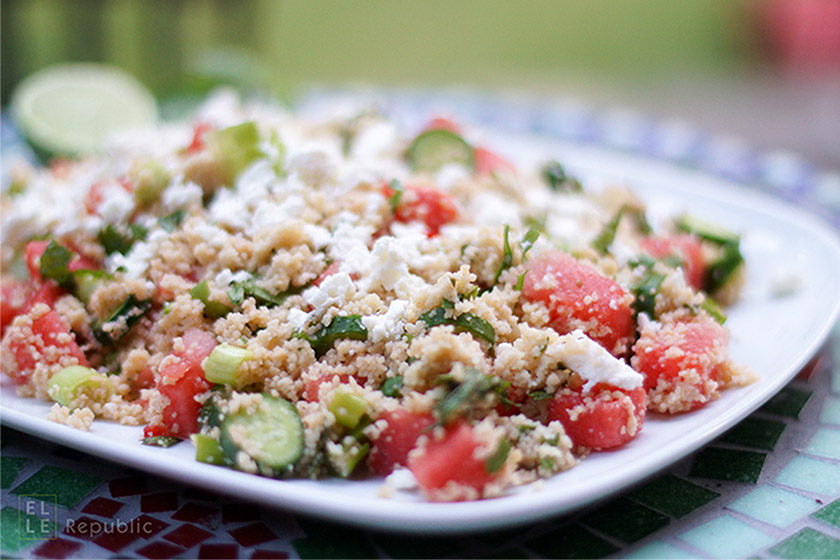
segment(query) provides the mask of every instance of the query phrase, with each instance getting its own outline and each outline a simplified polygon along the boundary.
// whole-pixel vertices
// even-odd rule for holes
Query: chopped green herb
[[[281,305],[285,302],[286,298],[301,292],[303,287],[293,287],[279,294],[275,295],[256,285],[256,278],[252,277],[239,282],[234,282],[228,292],[228,296],[234,305],[239,305],[248,297],[253,297],[258,305],[262,305],[270,307]]]
[[[626,207],[622,206],[613,218],[609,222],[605,224],[602,230],[596,238],[592,242],[592,247],[602,255],[606,255],[609,251],[609,249],[615,238],[620,221],[625,212]]]
[[[500,442],[495,452],[485,460],[485,470],[490,474],[496,473],[504,466],[512,446],[511,442],[507,438],[503,438]]]
[[[112,346],[121,340],[129,331],[144,315],[152,306],[151,300],[138,300],[134,295],[130,295],[119,308],[118,307],[106,321],[94,324],[93,329],[94,337],[102,344],[106,346]]]
[[[513,265],[513,255],[509,240],[510,225],[504,225],[503,244],[503,256],[500,265],[495,274],[493,284],[497,284],[499,278],[502,273]]]
[[[120,253],[124,255],[128,253],[136,241],[145,239],[148,232],[145,228],[137,224],[133,224],[129,226],[128,231],[124,231],[111,224],[109,224],[97,234],[97,239],[102,245],[106,254]]]
[[[348,338],[349,339],[367,341],[368,332],[362,323],[360,315],[335,316],[329,325],[321,327],[312,339],[305,336],[301,337],[309,341],[315,352],[318,357],[322,356],[332,347],[336,340]]]
[[[706,298],[701,305],[701,308],[704,310],[714,319],[720,324],[723,325],[726,321],[727,317],[725,313],[718,303],[711,298]]]
[[[398,398],[401,396],[401,392],[403,385],[403,377],[399,375],[386,379],[383,383],[380,389],[383,394],[389,397]]]
[[[550,456],[544,456],[539,458],[539,462],[540,466],[546,470],[553,471],[555,464],[555,459]]]
[[[55,280],[59,284],[65,287],[72,283],[72,275],[68,266],[75,253],[54,241],[50,241],[40,259],[40,273],[43,278]]]
[[[525,233],[524,238],[520,241],[520,245],[522,253],[522,257],[524,260],[527,254],[534,245],[538,239],[540,235],[540,230],[536,228],[532,227]]]
[[[183,439],[171,436],[152,436],[142,439],[141,442],[143,445],[154,446],[158,447],[167,448],[171,447],[181,442]]]
[[[458,383],[435,404],[434,411],[437,422],[442,425],[446,425],[452,420],[474,407],[476,403],[488,393],[494,391],[501,382],[495,378],[485,376],[473,368],[468,368],[462,381]],[[451,377],[440,376],[440,380],[446,382],[451,381]]]
[[[656,260],[646,255],[642,255],[630,265],[643,267],[643,272],[640,278],[631,285],[631,291],[635,297],[631,307],[637,314],[644,313],[650,317],[655,319],[655,299],[660,290],[662,282],[665,280],[665,275],[658,272],[654,271]]]
[[[554,395],[546,391],[539,390],[528,393],[528,397],[535,400],[544,400],[552,398]]]
[[[563,166],[555,160],[553,160],[545,165],[542,170],[542,175],[551,190],[558,192],[579,192],[583,190],[580,183],[577,179],[568,176]]]
[[[420,319],[430,328],[441,325],[454,325],[456,332],[468,332],[492,344],[495,344],[495,332],[491,324],[487,321],[469,312],[461,314],[454,318],[447,317],[447,309],[443,304],[439,307],[431,310],[421,315]]]
[[[183,210],[177,210],[167,215],[159,218],[158,223],[161,228],[167,233],[171,233],[178,229],[183,222],[186,216],[186,212]]]
[[[737,243],[735,244],[726,244],[721,247],[721,253],[719,257],[708,265],[704,274],[703,285],[704,290],[712,294],[724,286],[727,282],[735,273],[742,264],[744,260]]]
[[[524,272],[518,276],[515,288],[516,291],[522,291],[524,284],[525,276],[527,275],[527,271]]]
[[[393,192],[389,198],[389,206],[392,214],[395,213],[401,201],[402,196],[404,191],[401,183],[397,179],[393,179],[390,184],[390,188]]]

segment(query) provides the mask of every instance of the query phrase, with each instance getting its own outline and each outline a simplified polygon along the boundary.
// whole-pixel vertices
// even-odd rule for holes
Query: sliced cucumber
[[[702,239],[721,245],[737,245],[741,238],[736,234],[717,225],[706,222],[686,214],[681,216],[676,220],[676,224],[679,229],[686,232],[695,234]]]
[[[279,476],[282,471],[296,462],[302,454],[304,443],[304,432],[302,422],[295,406],[289,402],[262,392],[263,402],[253,413],[243,410],[228,415],[222,420],[220,442],[226,456],[238,466],[237,455],[243,452],[254,461],[261,473],[270,476]]]
[[[436,129],[426,131],[417,136],[408,148],[407,158],[412,168],[416,171],[426,171],[433,172],[450,163],[456,163],[461,164],[470,169],[474,169],[474,153],[470,145],[460,136],[448,130]]]

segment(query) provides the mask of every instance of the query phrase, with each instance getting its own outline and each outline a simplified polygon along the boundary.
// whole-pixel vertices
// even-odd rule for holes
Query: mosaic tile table
[[[3,428],[0,461],[0,551],[3,557],[83,558],[356,558],[498,557],[503,558],[840,558],[840,325],[822,351],[784,390],[730,431],[661,474],[622,495],[576,513],[509,530],[441,537],[409,537],[345,527],[239,501],[177,484]],[[652,123],[628,114],[597,114],[576,104],[513,101],[487,98],[448,96],[466,118],[520,131],[536,129],[559,137],[600,144],[701,168],[777,195],[819,213],[840,228],[840,176],[819,173],[796,158],[785,154],[758,154],[738,142],[709,137],[681,125]],[[2,137],[5,159],[19,144],[6,125]],[[439,103],[441,99],[418,95],[413,103]]]

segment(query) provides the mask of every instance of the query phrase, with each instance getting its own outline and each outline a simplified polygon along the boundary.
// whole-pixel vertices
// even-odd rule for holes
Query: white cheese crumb
[[[353,298],[356,292],[356,287],[350,275],[344,272],[339,272],[329,276],[322,281],[319,286],[313,286],[304,291],[302,295],[305,301],[313,306],[315,315],[320,315],[328,308],[332,306],[342,306]]]
[[[625,363],[612,355],[605,349],[578,329],[566,335],[560,337],[561,345],[560,358],[563,363],[586,380],[583,390],[588,391],[598,383],[605,383],[623,389],[628,390],[640,387],[643,381],[643,376]]]
[[[394,340],[401,336],[406,328],[403,319],[408,303],[406,300],[396,299],[391,302],[387,311],[381,315],[362,316],[362,323],[368,331],[368,339],[375,343],[385,340]]]
[[[418,488],[418,484],[415,477],[409,469],[405,468],[399,468],[395,470],[385,478],[385,484],[397,490],[412,490]]]

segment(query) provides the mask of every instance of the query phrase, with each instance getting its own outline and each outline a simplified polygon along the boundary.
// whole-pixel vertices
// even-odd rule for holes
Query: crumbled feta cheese
[[[248,280],[251,276],[248,271],[241,270],[234,273],[228,268],[225,268],[218,273],[215,278],[215,283],[217,287],[226,287],[236,282],[242,282]]]
[[[135,203],[133,195],[125,190],[121,185],[114,183],[109,185],[101,191],[101,201],[97,207],[97,211],[102,218],[106,223],[115,224],[126,220],[135,209]]]
[[[193,204],[200,204],[203,196],[203,192],[200,186],[191,182],[183,182],[183,177],[180,178],[167,187],[163,192],[161,196],[162,203],[167,210],[172,211],[187,207]]]
[[[397,490],[412,490],[418,487],[417,481],[412,472],[406,468],[399,468],[395,470],[385,478],[385,484]]]
[[[584,390],[588,391],[598,383],[603,383],[627,390],[642,386],[643,376],[634,370],[624,362],[615,357],[579,329],[561,337],[561,346],[560,358],[565,365],[586,380]]]
[[[338,272],[327,277],[317,286],[313,286],[305,290],[302,294],[305,301],[313,306],[315,315],[320,315],[328,308],[332,306],[341,306],[353,299],[356,292],[356,287],[352,279],[349,274],[342,272]]]
[[[403,319],[408,303],[406,300],[396,299],[391,302],[386,313],[379,315],[362,316],[362,323],[368,331],[368,339],[375,343],[385,340],[395,340],[399,338],[405,330],[405,324]]]
[[[297,331],[302,331],[305,326],[306,322],[308,318],[308,314],[300,309],[296,308],[293,308],[288,311],[287,320],[292,327]]]
[[[251,214],[244,200],[237,195],[237,193],[229,189],[220,189],[216,194],[208,209],[212,222],[234,229],[243,230],[247,227],[251,220]]]
[[[491,192],[479,192],[474,195],[470,203],[469,209],[472,214],[475,225],[499,226],[508,225],[512,227],[518,227],[522,224],[517,204],[498,195]]]
[[[287,197],[283,202],[279,204],[272,202],[264,202],[258,206],[251,219],[249,230],[252,233],[260,230],[274,227],[290,220],[299,219],[303,212],[306,210],[307,206],[303,198],[296,193]]]
[[[471,174],[470,170],[460,164],[454,163],[450,163],[442,166],[435,174],[435,180],[437,185],[444,190],[450,190],[458,184],[470,178]]]

